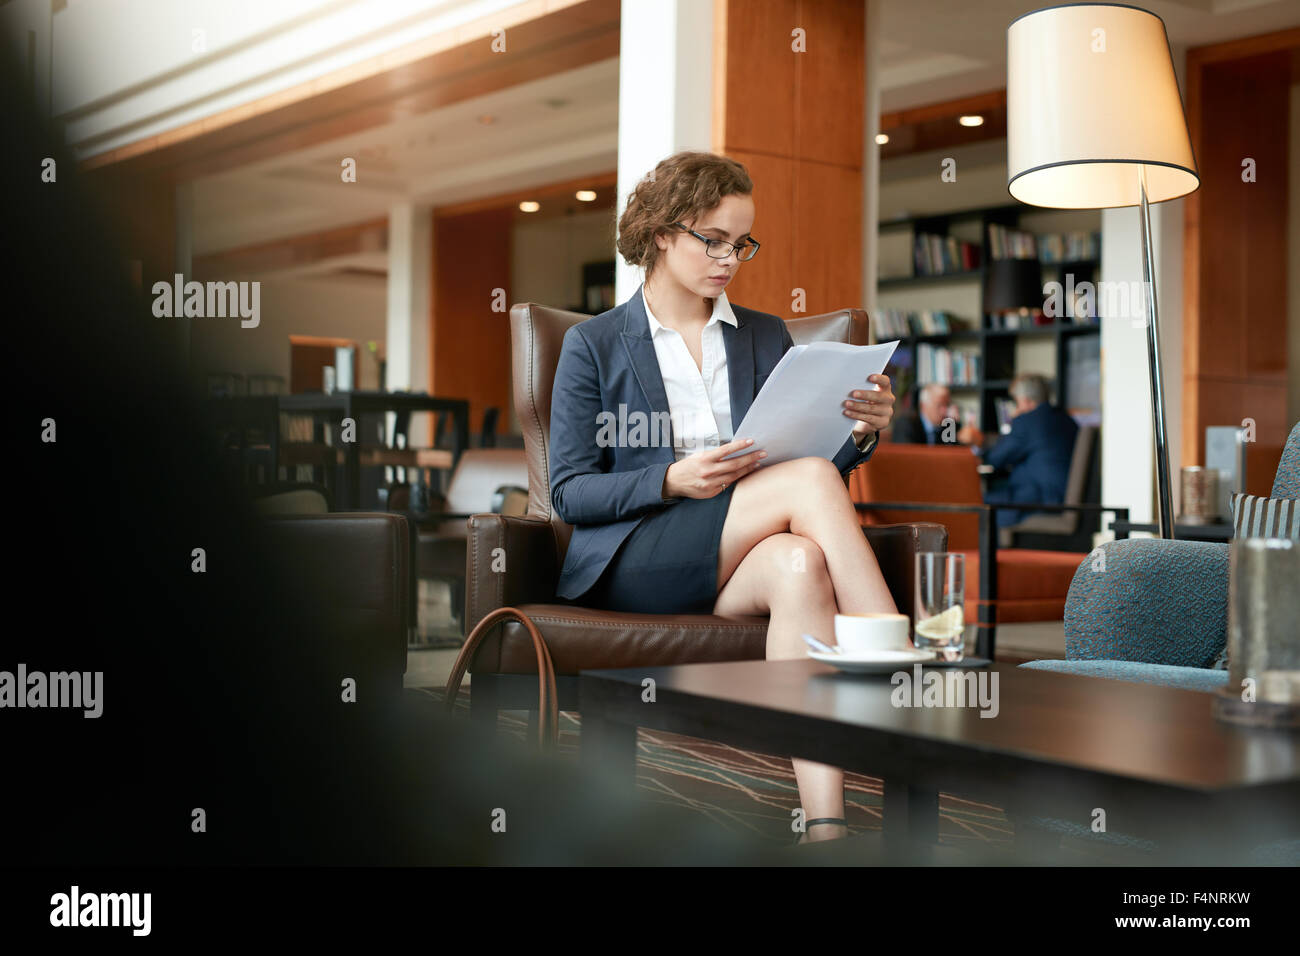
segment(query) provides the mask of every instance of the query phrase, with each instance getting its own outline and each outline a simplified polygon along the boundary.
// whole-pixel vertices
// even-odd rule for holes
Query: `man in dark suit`
[[[918,412],[897,416],[892,427],[891,440],[895,442],[934,444],[959,444],[957,419],[951,405],[950,391],[946,386],[939,384],[929,384],[922,387],[918,395]]]
[[[1070,415],[1049,403],[1047,381],[1038,374],[1023,374],[1012,380],[1008,391],[1017,404],[1010,432],[1001,436],[983,456],[984,463],[1011,473],[1003,486],[988,489],[984,495],[986,503],[1030,502],[1059,503],[1063,500],[1079,426]],[[999,527],[1015,524],[1029,513],[1016,510],[999,510],[996,521]],[[962,439],[971,443],[975,454],[981,454],[984,438],[975,428],[962,429]]]

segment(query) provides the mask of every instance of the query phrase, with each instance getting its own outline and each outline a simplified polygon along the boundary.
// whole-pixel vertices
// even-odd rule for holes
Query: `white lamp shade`
[[[1158,16],[1139,8],[1114,4],[1073,4],[1034,11],[1015,20],[1008,29],[1007,135],[1008,139],[1008,192],[1021,203],[1058,208],[1111,208],[1140,204],[1140,176],[1144,172],[1149,203],[1179,198],[1200,186],[1164,24]]]

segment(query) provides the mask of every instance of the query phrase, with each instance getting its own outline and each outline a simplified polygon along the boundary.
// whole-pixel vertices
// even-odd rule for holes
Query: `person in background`
[[[1049,403],[1047,382],[1040,374],[1025,374],[1014,377],[1008,390],[1015,403],[1010,432],[1000,437],[986,453],[982,450],[988,438],[971,424],[962,429],[958,440],[971,445],[974,453],[983,456],[983,462],[1010,474],[1003,484],[988,489],[984,496],[986,503],[1040,502],[1059,503],[1063,501],[1076,438],[1079,430],[1078,425],[1068,413]],[[1007,509],[997,512],[997,526],[1002,527],[1016,523],[1031,512]]]
[[[897,416],[890,436],[893,442],[955,445],[961,443],[957,410],[952,406],[950,391],[946,385],[932,383],[922,387],[918,394],[918,412]]]

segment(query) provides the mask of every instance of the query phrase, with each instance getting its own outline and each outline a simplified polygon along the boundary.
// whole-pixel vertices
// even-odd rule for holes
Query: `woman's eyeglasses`
[[[760,247],[760,243],[750,238],[739,244],[734,244],[728,241],[710,238],[688,228],[680,222],[672,224],[705,243],[707,256],[717,259],[725,259],[735,250],[738,261],[747,261],[755,255]]]

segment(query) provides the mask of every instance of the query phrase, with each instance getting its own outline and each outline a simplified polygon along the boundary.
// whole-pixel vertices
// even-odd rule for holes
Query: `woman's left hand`
[[[878,432],[889,426],[892,417],[895,400],[890,379],[886,374],[871,375],[867,380],[878,385],[880,390],[854,390],[844,404],[843,414],[859,421],[854,427],[854,436],[860,440],[873,431]]]

